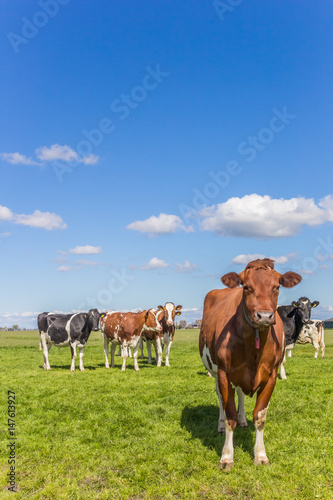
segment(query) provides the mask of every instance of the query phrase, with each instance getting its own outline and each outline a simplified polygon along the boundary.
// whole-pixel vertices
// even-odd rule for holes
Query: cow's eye
[[[243,289],[244,291],[250,293],[254,291],[247,286],[245,285],[244,284]]]

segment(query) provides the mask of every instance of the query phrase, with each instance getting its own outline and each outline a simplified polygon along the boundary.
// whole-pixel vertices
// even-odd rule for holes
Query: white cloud
[[[12,164],[34,165],[39,165],[41,164],[17,152],[15,153],[0,153],[0,157],[4,160]]]
[[[69,250],[69,251],[71,254],[80,255],[89,255],[98,254],[102,253],[102,250],[100,246],[96,246],[96,247],[88,245],[84,246],[77,246],[74,248]]]
[[[96,164],[99,158],[97,155],[90,154],[86,156],[80,157],[78,153],[68,145],[53,144],[49,148],[45,146],[37,148],[35,151],[37,156],[40,160],[47,161],[51,161],[60,160],[68,162],[79,162],[87,165],[92,164]]]
[[[133,222],[126,226],[128,229],[138,231],[149,234],[151,236],[157,236],[165,234],[169,234],[177,232],[178,230],[182,230],[188,232],[193,232],[193,227],[191,226],[185,227],[181,218],[175,215],[170,215],[161,213],[158,217],[154,216],[142,221],[137,221]]]
[[[163,260],[156,257],[153,257],[148,263],[141,266],[140,269],[143,270],[151,270],[155,269],[168,268],[169,266],[169,264]]]
[[[4,206],[0,206],[0,221],[9,221],[13,219],[14,217],[14,215],[12,211],[8,208]]]
[[[267,256],[263,254],[241,254],[237,256],[232,259],[232,264],[239,264],[246,265],[250,262],[254,260],[259,259],[269,258],[275,261],[276,264],[284,264],[290,260],[290,258],[295,257],[295,256],[294,252],[293,254],[289,254],[284,256]]]
[[[174,268],[175,272],[180,273],[185,273],[190,272],[196,269],[197,269],[198,266],[195,264],[191,264],[189,260],[187,258],[182,265],[181,263],[176,263],[174,266]]]
[[[78,153],[69,146],[66,145],[62,146],[58,144],[54,144],[48,148],[45,146],[37,148],[35,151],[37,156],[40,160],[47,161],[61,160],[69,162],[77,161],[78,157]]]
[[[57,271],[62,272],[68,272],[74,270],[81,270],[81,267],[75,266],[70,266],[62,265],[57,268]]]
[[[11,233],[9,232],[3,232],[1,233],[0,234],[0,238],[5,238],[11,235]]]
[[[47,212],[43,212],[36,210],[33,214],[29,215],[21,214],[17,214],[15,217],[15,223],[33,227],[46,229],[47,230],[66,229],[67,225],[60,216],[54,213]]]
[[[76,262],[80,265],[85,266],[96,266],[98,263],[96,261],[84,260],[79,260]]]
[[[279,238],[297,235],[303,226],[315,226],[333,220],[333,197],[327,196],[318,202],[317,206],[314,200],[301,197],[288,199],[272,199],[269,195],[261,196],[255,193],[241,198],[235,197],[231,198],[224,203],[201,210],[201,230],[213,231],[222,236],[262,238]]]

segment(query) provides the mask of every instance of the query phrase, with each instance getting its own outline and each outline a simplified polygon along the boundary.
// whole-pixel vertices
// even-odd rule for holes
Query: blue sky
[[[0,204],[1,299],[0,326],[35,326],[38,312],[86,310],[90,308],[127,310],[154,307],[169,301],[183,305],[183,318],[188,321],[200,318],[205,293],[221,286],[220,277],[231,270],[239,272],[256,256],[274,257],[277,271],[295,270],[305,278],[297,288],[281,292],[279,303],[288,303],[304,295],[321,303],[312,316],[324,319],[333,316],[331,282],[333,259],[332,134],[332,51],[333,5],[329,2],[305,2],[185,1],[133,2],[61,0],[15,1],[4,1],[1,27],[3,76],[0,83],[2,100],[0,146],[1,197]]]

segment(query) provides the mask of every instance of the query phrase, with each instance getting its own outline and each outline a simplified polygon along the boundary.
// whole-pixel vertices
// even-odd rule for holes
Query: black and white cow
[[[311,320],[303,326],[299,336],[296,342],[300,344],[312,343],[315,349],[315,353],[314,357],[316,358],[318,357],[319,347],[321,348],[322,357],[323,359],[325,354],[324,331],[324,322],[320,320],[314,320]]]
[[[283,322],[286,344],[286,351],[287,351],[293,349],[301,331],[302,327],[310,321],[312,308],[317,307],[320,303],[317,301],[312,302],[306,297],[300,297],[297,302],[293,301],[291,305],[285,306],[278,306],[277,310]],[[282,379],[286,379],[286,375],[284,366],[286,361],[286,352],[285,353],[284,358],[280,366],[280,374]]]
[[[71,371],[75,371],[76,348],[79,347],[80,370],[84,371],[83,361],[84,349],[92,330],[99,331],[99,321],[101,316],[97,309],[92,309],[87,313],[64,314],[44,313],[39,314],[38,319],[38,326],[40,333],[40,339],[43,349],[44,359],[43,368],[46,370],[51,370],[48,358],[48,354],[52,345],[59,347],[70,346],[72,356]]]

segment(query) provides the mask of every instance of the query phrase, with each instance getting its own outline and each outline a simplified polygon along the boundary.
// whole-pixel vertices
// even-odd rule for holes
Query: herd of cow
[[[80,371],[84,371],[83,360],[84,350],[90,335],[91,331],[98,331],[100,326],[104,340],[105,367],[110,368],[108,360],[109,345],[111,341],[111,366],[114,367],[114,355],[117,345],[121,346],[123,360],[122,371],[126,370],[126,362],[130,349],[133,348],[134,365],[135,371],[139,370],[137,359],[139,346],[145,341],[147,345],[148,355],[148,363],[152,363],[151,352],[151,344],[155,346],[157,366],[161,366],[163,348],[165,345],[165,365],[170,367],[169,354],[175,331],[175,316],[180,315],[182,306],[167,302],[164,307],[160,305],[157,309],[151,309],[138,312],[127,312],[109,311],[101,314],[97,309],[91,309],[88,313],[60,314],[45,312],[38,315],[38,326],[40,334],[40,347],[43,351],[44,357],[43,369],[51,370],[48,358],[48,353],[53,344],[58,347],[70,346],[72,358],[70,371],[75,371],[76,350],[79,348]]]
[[[311,309],[319,305],[318,301],[311,302],[306,296],[288,306],[277,306],[280,285],[289,289],[300,283],[302,277],[294,272],[278,273],[274,268],[274,261],[270,259],[258,259],[249,263],[241,273],[230,272],[220,279],[227,288],[212,290],[205,297],[202,323],[199,338],[199,351],[207,373],[214,377],[220,406],[218,431],[226,434],[219,466],[228,471],[233,465],[233,435],[237,422],[240,427],[247,427],[244,404],[245,395],[257,395],[253,416],[256,433],[254,452],[254,464],[269,464],[265,449],[263,436],[269,402],[276,383],[279,366],[282,380],[286,378],[285,370],[286,352],[291,352],[297,341],[301,343],[311,342],[314,346],[316,358],[320,345],[323,358],[325,350],[323,321],[311,320]],[[148,363],[152,363],[151,344],[155,347],[157,366],[161,366],[163,349],[165,345],[165,365],[169,366],[169,354],[175,331],[175,316],[181,314],[182,306],[168,302],[163,306],[138,312],[125,312],[110,311],[100,314],[96,308],[86,313],[67,314],[41,313],[38,317],[38,326],[40,333],[40,345],[43,349],[45,370],[50,370],[48,355],[51,346],[70,346],[72,357],[71,371],[75,371],[76,348],[79,348],[80,370],[84,370],[83,353],[91,331],[101,330],[104,341],[105,367],[109,368],[109,346],[111,342],[111,366],[114,367],[114,356],[117,344],[122,347],[122,371],[125,371],[129,349],[133,348],[134,368],[139,371],[137,359],[139,346],[146,342],[148,353]],[[238,412],[235,403],[235,389],[238,397]]]

